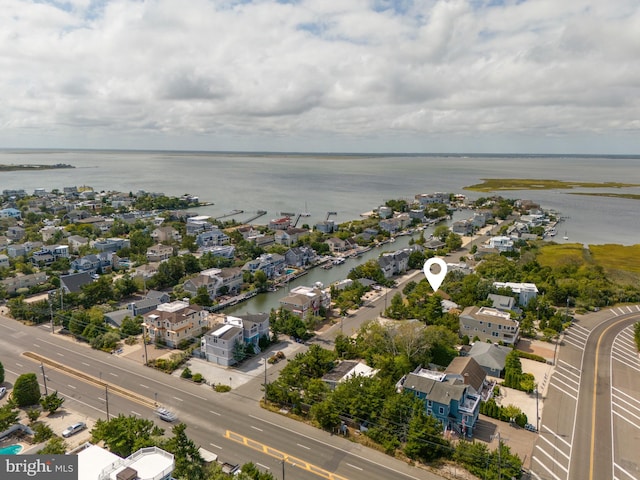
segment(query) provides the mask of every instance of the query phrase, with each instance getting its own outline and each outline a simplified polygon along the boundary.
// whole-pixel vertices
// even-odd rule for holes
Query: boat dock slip
[[[258,210],[255,215],[241,223],[246,224],[248,224],[252,222],[258,218],[267,214],[267,211],[263,210]]]
[[[242,210],[236,209],[217,217],[214,217],[215,220],[217,220],[228,217],[237,215],[245,212]]]

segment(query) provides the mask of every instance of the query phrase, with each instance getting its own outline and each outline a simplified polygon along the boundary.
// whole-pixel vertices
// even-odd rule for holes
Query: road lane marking
[[[554,383],[556,381],[560,383],[564,383],[562,381],[558,380],[553,380],[549,385],[550,387],[554,387],[558,389],[561,392],[569,396],[575,400],[577,401],[577,397],[568,392],[569,391],[564,390],[559,386]],[[565,384],[565,385],[573,390],[575,390],[576,389],[572,387]]]
[[[118,377],[118,374],[117,374],[113,372],[109,372],[109,374],[113,376]]]
[[[16,363],[17,366],[21,368],[23,368],[23,365],[19,363]]]
[[[615,356],[610,357],[614,360],[618,361],[618,362],[623,364],[628,367],[639,372],[640,372],[640,368],[639,368],[636,366],[628,363],[626,357],[624,360]]]
[[[41,348],[40,345],[34,343],[33,345],[37,348]]]
[[[271,470],[270,469],[269,467],[258,462],[256,462],[256,465],[263,468],[267,470]]]
[[[310,450],[311,450],[311,447],[306,446],[299,443],[297,443],[297,447],[298,446],[305,449]]]
[[[350,463],[347,463],[345,464],[351,467],[360,471],[363,471],[363,468],[356,466]]]
[[[626,474],[629,478],[636,479],[636,477],[632,474],[616,463],[614,462],[613,464],[615,468],[619,469],[621,471]]]
[[[141,414],[137,412],[132,410],[131,413],[139,417],[143,416]]]
[[[415,480],[420,480],[420,479],[404,472],[399,472],[397,469],[358,455],[355,453],[341,449],[330,443],[322,441],[300,432],[291,429],[281,425],[253,415],[249,415],[249,417],[257,420],[290,433],[307,439],[312,442],[320,444],[335,450],[339,450],[341,453],[349,455],[375,466],[386,470],[393,473],[403,475],[401,476]],[[335,474],[333,478],[339,478]]]
[[[630,421],[627,417],[622,415],[614,410],[613,409],[612,413],[617,416],[621,419],[625,421],[637,429],[640,429],[640,424],[637,424]]]
[[[60,353],[61,352],[56,352],[57,355],[63,357],[64,357],[64,354]]]
[[[74,390],[78,388],[77,387],[70,384],[67,384],[68,387],[74,389]]]
[[[85,362],[81,362],[82,364],[88,367],[92,366],[91,365]]]
[[[212,446],[215,448],[222,450],[222,447],[212,443],[208,444]]]
[[[150,387],[146,385],[142,384],[140,384],[140,386],[146,389],[149,389]]]
[[[570,456],[566,454],[559,449],[558,449],[556,445],[555,445],[543,435],[540,435],[539,438],[544,441],[548,443],[552,448],[554,450],[562,455],[569,461],[570,461]],[[541,449],[541,446],[540,448],[539,444],[537,448]]]
[[[259,428],[255,426],[251,426],[251,428],[261,432],[265,431],[264,430]]]
[[[571,448],[571,444],[558,435],[553,431],[546,426],[543,425],[542,428],[549,432],[552,435],[557,439],[564,443],[564,444],[570,448]]]
[[[213,414],[219,416],[221,416],[221,414],[217,412],[210,410],[208,411]]]
[[[536,457],[533,457],[532,460],[534,460],[542,467],[551,475],[557,480],[562,480],[561,478],[556,475],[544,464]]]
[[[174,396],[173,398],[178,401],[183,402],[183,399]]]
[[[557,377],[561,377],[567,381],[572,383],[579,384],[579,376],[577,381],[575,378],[575,375],[573,375],[569,372],[566,372],[570,375],[572,375],[572,377],[570,377],[566,375],[560,370],[556,370],[553,376],[553,380],[555,380],[559,378]]]
[[[612,391],[613,390],[618,394],[622,395],[628,398],[632,401],[637,403],[639,401],[634,397],[633,397],[627,393],[615,387],[612,387]],[[638,407],[633,407],[636,408]]]
[[[580,349],[584,348],[585,344],[584,342],[579,342],[573,341],[565,336],[565,337],[563,340],[564,343],[571,345],[579,349]]]

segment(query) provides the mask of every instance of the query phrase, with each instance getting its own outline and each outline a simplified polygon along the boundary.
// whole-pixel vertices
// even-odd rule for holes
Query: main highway
[[[277,478],[282,478],[283,469],[288,473],[287,478],[305,479],[332,478],[338,480],[402,479],[435,480],[441,477],[355,443],[261,408],[256,400],[233,391],[226,393],[216,393],[210,387],[202,386],[157,371],[125,358],[90,349],[87,345],[51,332],[43,326],[26,326],[14,320],[0,316],[0,358],[5,368],[7,382],[12,382],[22,373],[35,372],[44,390],[44,384],[40,363],[31,357],[35,354],[43,357],[48,391],[56,390],[67,399],[64,406],[90,418],[106,418],[107,404],[110,417],[122,414],[154,419],[154,403],[169,406],[188,427],[187,434],[200,446],[215,453],[222,460],[241,464],[251,461],[273,472]],[[167,429],[171,424],[159,423]]]
[[[539,436],[532,455],[532,477],[539,480],[640,480],[640,384],[637,380],[640,373],[640,358],[633,340],[633,324],[640,321],[640,305],[626,305],[615,307],[581,317],[564,333],[555,370],[551,377]]]

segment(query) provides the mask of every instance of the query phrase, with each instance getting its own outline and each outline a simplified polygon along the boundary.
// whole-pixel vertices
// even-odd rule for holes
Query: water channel
[[[411,236],[409,235],[396,237],[395,242],[382,245],[372,249],[358,257],[348,258],[343,264],[334,266],[328,270],[318,267],[311,270],[306,274],[290,282],[287,288],[290,289],[297,286],[311,286],[320,281],[326,287],[333,283],[346,278],[351,269],[371,259],[377,259],[382,253],[398,250],[409,246],[409,242],[412,238],[416,239],[420,236],[418,231]],[[279,308],[279,299],[287,295],[287,289],[279,289],[278,291],[262,293],[244,302],[222,310],[227,314],[234,315],[251,314],[265,312]],[[449,224],[455,221],[471,218],[472,214],[469,210],[454,211],[452,219],[444,224]],[[424,230],[425,239],[429,237],[435,227],[431,226]]]

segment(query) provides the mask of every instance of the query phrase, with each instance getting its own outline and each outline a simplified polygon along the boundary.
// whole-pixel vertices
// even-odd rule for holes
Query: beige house
[[[459,317],[460,327],[460,335],[463,336],[467,335],[470,339],[477,337],[483,342],[488,340],[491,342],[502,342],[507,345],[515,345],[519,338],[519,322],[511,318],[509,313],[498,310],[494,308],[472,306],[464,309]]]
[[[197,305],[191,305],[185,301],[176,301],[159,305],[156,309],[144,315],[143,327],[148,334],[152,341],[161,341],[170,347],[175,348],[181,341],[188,340],[202,333],[209,326],[208,321],[208,312]]]
[[[147,257],[148,261],[153,262],[158,262],[169,259],[173,254],[173,247],[161,244],[157,244],[147,249]]]

